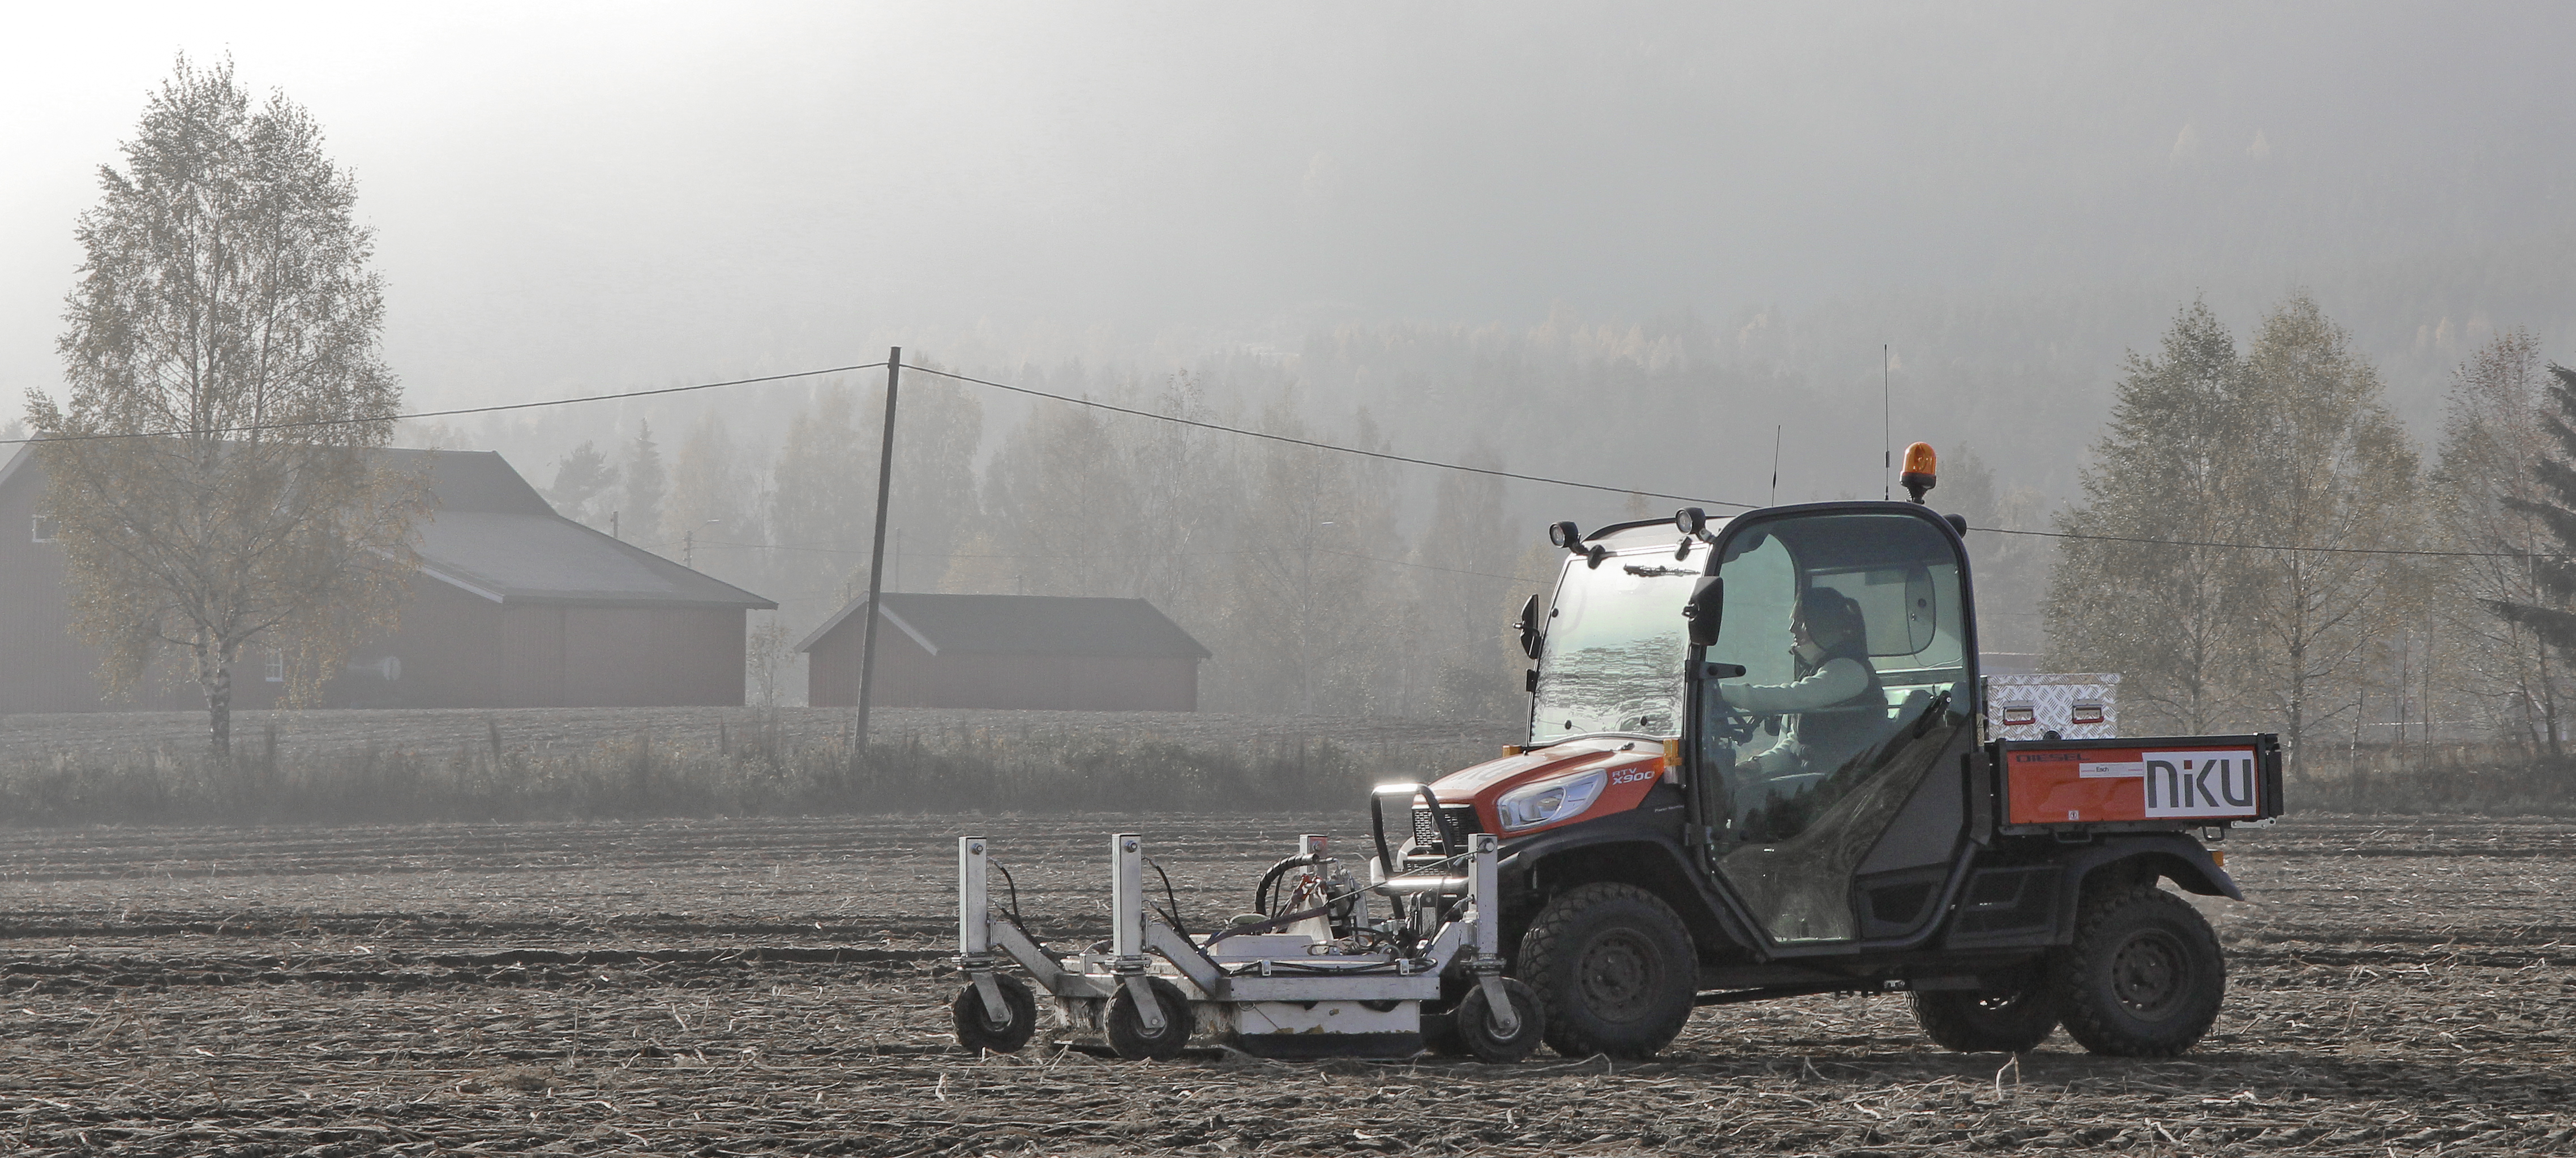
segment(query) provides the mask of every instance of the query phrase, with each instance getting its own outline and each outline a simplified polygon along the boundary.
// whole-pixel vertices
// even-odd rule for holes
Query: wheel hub
[[[2147,931],[2134,936],[2117,950],[2111,963],[2111,985],[2121,1004],[2138,1017],[2154,1018],[2167,1011],[2187,990],[2188,959],[2181,945],[2162,931]]]
[[[1623,931],[1610,933],[1593,942],[1578,962],[1578,982],[1585,1002],[1596,1016],[1612,1021],[1633,1021],[1647,1014],[1654,992],[1653,954],[1650,947]]]

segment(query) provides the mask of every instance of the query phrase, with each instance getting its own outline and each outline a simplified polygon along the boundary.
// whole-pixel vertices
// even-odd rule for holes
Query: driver
[[[1807,589],[1790,626],[1796,679],[1786,684],[1720,683],[1717,689],[1727,704],[1751,713],[1767,715],[1800,714],[1774,746],[1736,764],[1764,780],[1831,772],[1851,755],[1852,740],[1866,741],[1871,732],[1859,712],[1826,712],[1833,708],[1884,708],[1884,689],[1867,653],[1867,623],[1857,602],[1834,589],[1817,587]]]

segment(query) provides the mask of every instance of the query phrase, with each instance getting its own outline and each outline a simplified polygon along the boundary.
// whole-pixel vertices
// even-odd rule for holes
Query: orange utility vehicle
[[[1001,948],[1045,982],[1064,1026],[1101,1029],[1122,1055],[1166,1056],[1199,1029],[1260,1052],[1401,1054],[1421,1047],[1511,1061],[1544,1042],[1566,1056],[1650,1056],[1672,1041],[1696,1007],[1819,993],[1905,993],[1929,1037],[1953,1050],[2027,1050],[2062,1026],[2089,1051],[2122,1056],[2170,1056],[2196,1044],[2220,1010],[2226,963],[2208,923],[2163,881],[2189,893],[2243,899],[2205,839],[2281,813],[2281,750],[2273,735],[2007,740],[1988,736],[1964,520],[1921,505],[1935,478],[1931,448],[1918,442],[1906,454],[1908,502],[1837,502],[1765,508],[1722,520],[1685,508],[1671,521],[1550,530],[1567,555],[1549,608],[1533,596],[1518,626],[1530,669],[1531,729],[1502,758],[1423,784],[1382,785],[1371,800],[1377,847],[1362,881],[1313,839],[1264,877],[1252,912],[1217,933],[1188,935],[1144,901],[1134,836],[1113,859],[1117,951],[1058,958],[982,902],[981,868],[961,849],[961,961],[973,981],[953,1006],[961,1042],[1014,1049],[1033,1031],[1034,995],[997,967]]]

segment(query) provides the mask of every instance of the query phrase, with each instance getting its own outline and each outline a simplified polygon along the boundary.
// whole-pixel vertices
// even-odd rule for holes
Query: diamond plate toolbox
[[[2118,737],[2116,695],[2120,673],[2040,673],[1986,676],[1983,681],[1988,738],[2006,740],[2040,740],[2053,730],[2061,739],[2105,739]]]

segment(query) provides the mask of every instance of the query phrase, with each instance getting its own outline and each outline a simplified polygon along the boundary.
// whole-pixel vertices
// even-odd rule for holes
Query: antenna
[[[1775,444],[1771,478],[1770,499],[1768,505],[1776,505],[1779,460],[1782,425],[1775,425]]]
[[[1892,486],[1889,480],[1892,475],[1892,381],[1890,374],[1889,345],[1882,343],[1883,400],[1883,428],[1882,437],[1883,459],[1883,498],[1892,502]]]

